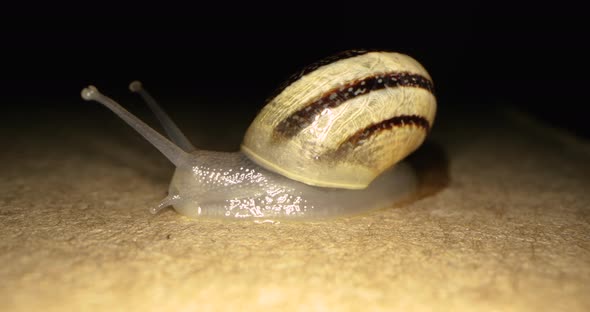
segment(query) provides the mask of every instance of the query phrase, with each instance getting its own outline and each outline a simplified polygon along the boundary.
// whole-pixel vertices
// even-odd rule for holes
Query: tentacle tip
[[[81,92],[81,96],[84,100],[89,101],[94,100],[99,93],[98,89],[95,86],[91,85],[86,88],[84,88]]]
[[[137,81],[134,81],[129,84],[129,88],[131,92],[139,92],[142,88],[142,84],[141,82],[136,80]]]
[[[170,205],[164,202],[162,202],[156,206],[152,207],[149,208],[150,213],[154,215],[158,214],[159,212],[163,210]]]

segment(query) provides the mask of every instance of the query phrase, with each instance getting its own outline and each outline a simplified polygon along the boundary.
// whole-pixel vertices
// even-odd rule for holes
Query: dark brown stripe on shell
[[[321,67],[335,62],[341,60],[350,58],[372,52],[381,51],[379,50],[358,49],[354,50],[350,50],[344,51],[334,55],[324,58],[309,65],[304,68],[298,72],[292,75],[277,88],[271,95],[267,100],[266,103],[270,102],[274,98],[278,95],[290,85],[304,76],[316,70]]]
[[[427,119],[421,116],[415,115],[400,115],[368,126],[358,131],[349,137],[338,146],[334,151],[330,152],[331,156],[337,156],[346,153],[355,148],[364,144],[371,137],[385,131],[400,127],[404,127],[413,126],[429,131],[430,125]]]
[[[327,91],[318,98],[280,122],[275,129],[275,135],[286,137],[293,137],[313,122],[316,116],[318,116],[326,109],[334,108],[353,98],[381,89],[399,87],[412,87],[421,88],[433,93],[434,89],[432,81],[422,75],[405,72],[391,72],[393,73],[379,74],[346,83],[337,88]]]

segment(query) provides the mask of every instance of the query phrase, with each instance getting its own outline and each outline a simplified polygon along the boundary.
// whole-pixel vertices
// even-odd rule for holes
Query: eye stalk
[[[107,107],[132,127],[147,140],[151,143],[177,167],[191,166],[194,162],[194,157],[166,138],[132,114],[115,101],[99,92],[95,86],[91,85],[81,91],[81,97],[87,101],[95,101]]]
[[[169,138],[177,145],[185,151],[190,153],[196,150],[196,149],[188,139],[158,103],[143,87],[141,81],[134,81],[130,83],[129,88],[131,92],[138,93],[146,103],[160,122]]]

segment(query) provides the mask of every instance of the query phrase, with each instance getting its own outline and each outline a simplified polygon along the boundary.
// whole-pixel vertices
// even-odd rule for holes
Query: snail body
[[[361,211],[379,208],[397,200],[405,198],[415,190],[417,183],[412,169],[406,164],[398,166],[385,174],[364,190],[354,190],[319,187],[312,186],[290,179],[259,166],[241,152],[228,153],[205,151],[197,151],[193,155],[204,161],[207,165],[194,164],[190,170],[177,168],[170,183],[169,194],[178,194],[177,197],[168,197],[160,204],[159,209],[172,204],[180,214],[192,217],[206,216],[211,217],[280,219],[313,219],[352,214]]]
[[[171,182],[168,195],[152,212],[171,206],[180,213],[189,217],[208,216],[217,217],[279,219],[288,218],[317,218],[339,216],[382,207],[407,198],[415,191],[417,182],[412,168],[408,164],[398,162],[414,150],[422,143],[434,120],[436,105],[430,76],[418,62],[408,56],[399,53],[357,50],[345,52],[311,65],[290,79],[267,103],[247,130],[240,152],[230,153],[200,150],[195,148],[138,82],[131,83],[130,88],[141,95],[160,120],[171,142],[92,86],[84,89],[81,94],[84,99],[98,101],[112,110],[147,139],[175,164],[176,169]]]

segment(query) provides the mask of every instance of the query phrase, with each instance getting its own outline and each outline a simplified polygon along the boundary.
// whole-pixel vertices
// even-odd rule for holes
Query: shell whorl
[[[436,101],[433,94],[433,83],[425,69],[411,57],[398,53],[356,50],[343,53],[311,65],[286,83],[278,94],[270,99],[247,131],[241,150],[259,165],[295,180],[312,185],[330,187],[357,189],[365,188],[374,178],[416,149],[423,141],[434,120]]]

